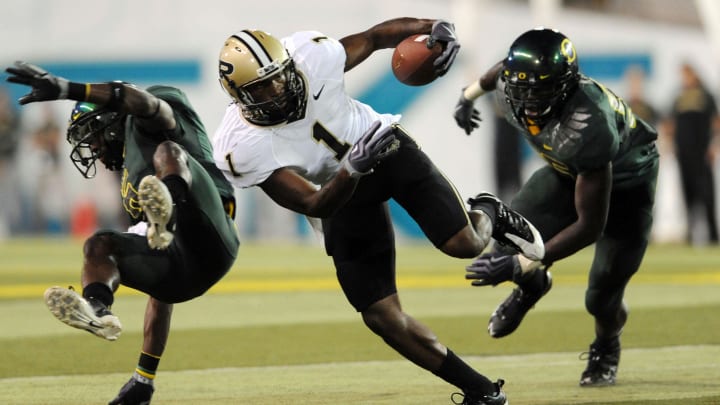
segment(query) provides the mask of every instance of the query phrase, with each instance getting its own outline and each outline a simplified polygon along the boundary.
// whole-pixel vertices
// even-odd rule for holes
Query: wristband
[[[153,385],[153,380],[143,376],[136,372],[134,372],[132,378],[133,379],[143,384],[149,385]]]
[[[469,85],[463,90],[462,95],[465,99],[469,101],[473,101],[481,96],[485,94],[485,90],[483,90],[479,82],[480,81],[475,81]]]
[[[138,363],[138,364],[135,370],[135,374],[142,378],[151,382],[155,377],[156,371],[159,365],[160,357],[142,351]]]
[[[66,97],[69,99],[79,101],[86,101],[90,86],[89,84],[85,84],[70,82],[68,84]]]

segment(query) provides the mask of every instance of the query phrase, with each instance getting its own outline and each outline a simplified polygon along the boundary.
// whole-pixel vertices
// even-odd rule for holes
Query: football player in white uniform
[[[340,284],[348,300],[361,315],[366,325],[390,346],[411,361],[461,389],[464,404],[506,404],[501,380],[493,382],[473,369],[437,340],[432,331],[402,311],[396,288],[394,237],[386,200],[393,198],[409,213],[436,247],[448,255],[461,258],[473,258],[479,255],[492,237],[512,246],[529,257],[543,257],[544,246],[534,227],[491,195],[484,192],[470,200],[471,212],[467,212],[454,187],[397,122],[401,116],[381,113],[347,95],[344,83],[344,73],[357,65],[378,49],[392,48],[411,34],[428,34],[429,45],[440,42],[445,50],[435,61],[436,73],[441,76],[450,68],[460,47],[452,24],[442,20],[399,18],[380,23],[365,31],[336,40],[314,31],[298,32],[280,40],[261,30],[244,30],[229,36],[221,50],[219,65],[220,83],[233,100],[213,138],[214,160],[234,186],[242,188],[258,186],[279,205],[310,217],[321,218],[326,251],[333,258]]]

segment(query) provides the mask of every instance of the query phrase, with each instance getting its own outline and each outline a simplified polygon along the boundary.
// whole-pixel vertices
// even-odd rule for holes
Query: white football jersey
[[[377,119],[382,121],[382,128],[400,120],[400,115],[379,114],[369,106],[349,97],[344,86],[344,70],[346,54],[341,42],[314,31],[297,32],[281,40],[294,61],[299,74],[305,79],[307,103],[305,117],[292,123],[264,127],[251,124],[243,118],[237,105],[231,104],[227,109],[221,123],[212,139],[215,163],[235,187],[246,188],[262,183],[277,169],[286,167],[294,170],[309,181],[317,185],[322,185],[329,181],[341,167],[340,163],[351,147]]]

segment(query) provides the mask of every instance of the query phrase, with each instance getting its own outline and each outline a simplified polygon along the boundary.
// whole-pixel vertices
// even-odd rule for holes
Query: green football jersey
[[[212,147],[203,124],[192,107],[184,92],[176,88],[167,86],[152,86],[147,89],[148,92],[165,101],[172,107],[177,125],[174,130],[155,133],[147,133],[137,127],[134,117],[128,116],[125,125],[125,138],[124,165],[121,186],[121,191],[123,206],[130,217],[132,224],[142,220],[142,211],[138,203],[137,192],[138,184],[144,176],[154,174],[153,155],[157,146],[162,142],[168,140],[178,143],[194,158],[203,166],[212,179],[221,196],[225,199],[231,200],[234,194],[233,187],[215,165],[212,156]]]
[[[635,116],[625,102],[605,86],[588,77],[581,75],[578,87],[565,102],[560,112],[539,128],[513,112],[511,106],[505,102],[504,87],[499,80],[496,93],[507,120],[520,130],[529,143],[540,156],[559,173],[574,178],[580,173],[602,167],[611,161],[613,168],[613,187],[632,185],[644,180],[645,176],[658,164],[658,155],[654,143],[657,137],[656,131],[646,123]]]

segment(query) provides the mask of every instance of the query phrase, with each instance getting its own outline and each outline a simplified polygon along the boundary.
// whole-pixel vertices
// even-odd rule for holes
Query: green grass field
[[[625,295],[632,312],[623,337],[623,355],[616,387],[588,389],[576,385],[585,362],[578,359],[593,338],[592,321],[584,309],[584,289],[591,248],[552,267],[555,283],[552,291],[532,310],[519,330],[504,339],[491,339],[485,330],[489,314],[510,291],[511,286],[471,288],[463,277],[467,261],[449,258],[424,244],[398,248],[398,278],[404,309],[434,329],[441,341],[490,378],[504,378],[512,405],[559,404],[720,404],[720,249],[653,245]],[[241,246],[241,255],[231,273],[206,296],[176,306],[171,337],[159,371],[153,404],[449,404],[454,387],[403,360],[363,326],[359,317],[346,302],[334,278],[331,262],[317,245],[295,246],[268,243]],[[131,374],[139,354],[145,296],[121,287],[113,309],[125,326],[118,342],[108,342],[61,324],[50,315],[42,301],[42,292],[50,285],[78,285],[82,243],[63,239],[28,239],[0,242],[0,404],[107,404]]]

